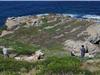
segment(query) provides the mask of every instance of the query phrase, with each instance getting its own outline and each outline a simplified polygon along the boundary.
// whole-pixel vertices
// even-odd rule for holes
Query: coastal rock
[[[89,41],[95,44],[95,43],[99,44],[100,42],[100,24],[96,24],[89,26],[86,31],[87,31],[89,36],[88,39]]]
[[[12,18],[8,18],[6,21],[5,25],[6,25],[8,30],[9,30],[17,26],[19,23],[17,22],[16,21],[14,17],[10,17]]]
[[[90,53],[85,55],[88,57],[91,55],[91,56],[96,54],[96,52],[100,49],[98,47],[91,43],[87,41],[83,42],[85,41],[77,41],[71,40],[67,40],[67,42],[66,40],[64,44],[65,48],[63,49],[68,50],[71,52],[71,51],[75,51],[74,52],[76,56],[80,56],[80,51],[81,45],[84,45],[86,50],[88,50],[88,53]]]
[[[5,36],[5,35],[13,33],[15,31],[11,31],[3,30],[0,36],[1,37]]]
[[[30,15],[32,16],[28,16],[14,17],[9,17],[6,21],[5,25],[6,25],[8,30],[13,30],[17,27],[22,26],[28,27],[33,26],[39,26],[43,24],[43,22],[44,18],[47,22],[47,23],[51,23],[57,21],[58,21],[58,20],[63,22],[66,21],[70,21],[70,19],[63,16],[64,15],[56,14],[57,15],[51,14],[45,14],[47,15],[43,14],[45,15],[38,15],[34,16]],[[60,18],[61,19],[59,19],[59,18]]]
[[[24,16],[20,17],[11,17],[7,19],[5,25],[6,25],[8,30],[13,30],[19,26],[23,26],[21,25],[25,26],[25,25],[29,27],[30,26],[38,26],[40,22],[40,18],[33,16]]]

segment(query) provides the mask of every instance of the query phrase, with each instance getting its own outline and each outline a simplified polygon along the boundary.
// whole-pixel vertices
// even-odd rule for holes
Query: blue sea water
[[[49,13],[57,13],[70,14],[77,15],[77,17],[81,17],[87,15],[88,15],[88,18],[91,14],[91,16],[94,15],[95,15],[94,17],[100,18],[99,14],[100,16],[100,1],[0,1],[0,26],[1,26],[6,22],[4,21],[8,18],[7,17],[15,16],[19,16],[32,15],[40,14]],[[99,17],[97,17],[98,15]]]

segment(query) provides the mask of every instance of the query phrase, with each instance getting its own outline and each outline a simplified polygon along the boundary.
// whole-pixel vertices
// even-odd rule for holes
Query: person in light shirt
[[[9,49],[4,46],[2,50],[4,57],[9,57],[8,50]]]

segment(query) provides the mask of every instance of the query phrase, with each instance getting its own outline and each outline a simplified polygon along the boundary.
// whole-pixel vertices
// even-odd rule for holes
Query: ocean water
[[[92,1],[94,2],[90,1],[0,1],[0,26],[4,25],[5,21],[8,17],[17,16],[33,15],[39,14],[50,13],[57,13],[70,14],[70,15],[75,17],[90,18],[96,18],[100,19],[100,1]]]

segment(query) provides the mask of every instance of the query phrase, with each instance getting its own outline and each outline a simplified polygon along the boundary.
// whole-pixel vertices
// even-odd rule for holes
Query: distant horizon
[[[100,0],[0,0],[1,1],[100,1]]]

